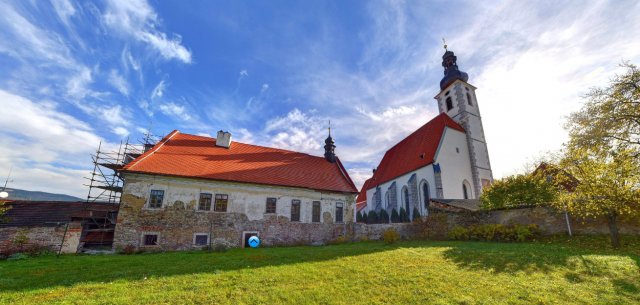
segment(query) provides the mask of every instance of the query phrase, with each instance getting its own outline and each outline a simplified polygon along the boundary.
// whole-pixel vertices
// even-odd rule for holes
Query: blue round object
[[[260,239],[256,236],[251,236],[248,241],[249,246],[253,248],[257,248],[260,244]]]

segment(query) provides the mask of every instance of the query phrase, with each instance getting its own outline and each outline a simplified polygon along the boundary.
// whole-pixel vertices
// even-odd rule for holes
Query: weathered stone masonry
[[[158,234],[159,246],[149,247],[161,250],[183,250],[197,248],[193,243],[195,233],[208,234],[210,239],[222,238],[239,247],[243,246],[243,232],[258,232],[264,246],[325,243],[340,236],[353,235],[354,194],[323,192],[306,189],[225,182],[131,174],[127,174],[113,243],[116,249],[131,246],[138,248],[143,247],[142,236],[146,233]],[[198,199],[201,192],[215,194],[227,194],[229,198],[227,212],[197,211]],[[160,189],[166,191],[161,209],[148,209],[149,192],[153,189]],[[292,199],[301,200],[300,222],[290,221]],[[312,223],[312,205],[314,201],[321,201],[320,223]],[[277,199],[276,214],[265,214],[265,202],[268,197]],[[335,223],[336,203],[343,203],[343,222]]]

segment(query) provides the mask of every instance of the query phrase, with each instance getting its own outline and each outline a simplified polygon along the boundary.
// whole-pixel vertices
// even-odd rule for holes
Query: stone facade
[[[79,247],[80,239],[82,231],[82,224],[78,221],[70,222],[65,234],[65,225],[52,226],[8,227],[0,227],[0,253],[21,246],[15,241],[24,240],[22,247],[34,246],[45,247],[52,251],[57,252],[61,249],[61,253],[76,253]],[[60,247],[62,242],[62,249]]]
[[[245,232],[259,235],[262,245],[269,246],[301,244],[319,244],[326,243],[340,236],[349,235],[354,221],[355,194],[319,191],[307,189],[194,179],[132,174],[126,174],[123,194],[119,211],[114,240],[115,249],[131,246],[138,248],[165,250],[184,250],[198,248],[194,243],[196,233],[208,235],[209,240],[221,238],[238,247],[244,246]],[[200,193],[228,195],[227,212],[215,212],[212,204],[211,211],[201,211],[197,208]],[[150,190],[164,190],[162,208],[149,208]],[[292,200],[300,200],[300,221],[291,221]],[[144,246],[143,239],[144,234],[157,234],[157,246]],[[276,198],[276,213],[266,213],[266,198]],[[313,202],[320,202],[320,222],[313,222]],[[339,204],[342,204],[343,222],[335,222]]]

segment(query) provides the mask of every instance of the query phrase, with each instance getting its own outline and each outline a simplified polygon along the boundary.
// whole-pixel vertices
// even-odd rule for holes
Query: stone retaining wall
[[[21,246],[15,243],[17,240],[24,239],[23,247],[36,246],[45,247],[52,251],[56,252],[60,250],[60,245],[63,240],[65,232],[65,225],[57,226],[43,226],[21,227],[0,227],[0,254],[12,248]],[[62,253],[75,253],[78,249],[80,238],[82,231],[81,225],[78,221],[69,224],[62,248]]]

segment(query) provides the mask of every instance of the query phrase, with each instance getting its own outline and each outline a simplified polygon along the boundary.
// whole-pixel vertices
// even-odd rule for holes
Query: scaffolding
[[[95,153],[91,155],[94,170],[89,173],[89,177],[85,177],[89,183],[84,185],[89,188],[86,202],[95,204],[86,204],[84,212],[73,216],[77,219],[82,219],[82,231],[80,239],[83,252],[90,251],[100,251],[111,250],[117,219],[117,206],[114,210],[108,206],[116,206],[120,204],[124,181],[120,170],[128,163],[139,157],[145,152],[153,147],[161,138],[146,132],[143,139],[135,143],[130,143],[128,138],[120,143],[117,150],[104,147],[101,141]]]
[[[123,188],[123,179],[119,170],[151,148],[161,138],[146,132],[143,139],[135,143],[129,142],[129,138],[120,142],[117,150],[104,148],[101,141],[95,154],[91,155],[92,160],[94,167],[89,177],[85,177],[89,183],[84,185],[89,188],[86,202],[103,202],[115,204],[119,204]]]

